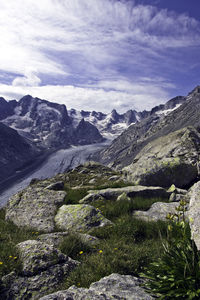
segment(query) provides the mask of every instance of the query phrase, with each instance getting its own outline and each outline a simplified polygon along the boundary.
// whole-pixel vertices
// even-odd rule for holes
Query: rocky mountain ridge
[[[138,153],[150,142],[158,138],[166,135],[170,133],[183,128],[187,126],[194,126],[198,131],[200,127],[200,121],[199,117],[200,107],[200,88],[198,85],[184,100],[182,104],[178,102],[178,108],[170,110],[167,114],[158,115],[158,111],[151,114],[140,122],[132,125],[113,141],[110,146],[101,152],[99,156],[99,160],[104,164],[108,164],[114,168],[121,169],[131,164]],[[179,102],[179,97],[175,99]]]
[[[110,114],[106,114],[99,112],[80,111],[74,110],[76,109],[67,110],[66,106],[26,95],[17,102],[15,99],[7,102],[4,98],[0,98],[0,121],[6,125],[18,131],[19,134],[28,139],[40,147],[55,149],[62,147],[66,148],[72,145],[87,144],[99,142],[103,141],[103,138],[113,139],[124,131],[131,124],[135,124],[152,115],[160,116],[166,114],[175,109],[182,104],[186,98],[180,96],[170,100],[166,103],[155,107],[150,111],[138,112],[134,110],[128,110],[125,114],[120,114],[114,109]]]

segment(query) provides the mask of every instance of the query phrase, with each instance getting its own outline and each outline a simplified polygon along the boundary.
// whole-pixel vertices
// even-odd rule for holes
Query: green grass
[[[64,203],[61,205],[65,204],[67,205],[70,204],[78,204],[81,199],[87,195],[87,189],[84,188],[74,189],[65,188],[65,190],[67,193],[66,197],[65,198]]]
[[[2,208],[0,211],[0,277],[14,270],[18,272],[22,271],[21,270],[21,264],[16,247],[16,243],[17,244],[23,241],[31,239],[35,239],[39,233],[35,231],[29,230],[24,229],[26,228],[19,228],[16,226],[11,222],[5,221],[5,212]]]
[[[154,202],[165,202],[169,201],[167,199],[155,198],[146,198],[136,197],[130,200],[122,200],[118,201],[114,200],[100,200],[92,202],[91,204],[102,212],[105,217],[112,221],[113,221],[117,218],[123,215],[130,214],[132,214],[134,210],[148,210]]]
[[[87,246],[75,241],[76,239],[72,237],[66,239],[64,245],[62,245],[62,251],[73,258],[78,260],[82,263],[69,275],[62,288],[67,288],[74,284],[78,286],[87,287],[93,282],[112,273],[116,273],[134,275],[138,275],[143,269],[145,267],[156,258],[159,257],[163,249],[160,240],[160,235],[161,233],[164,239],[166,235],[166,224],[163,222],[152,222],[148,223],[144,221],[138,220],[128,215],[125,215],[117,219],[115,225],[103,228],[95,229],[91,234],[99,238],[99,242],[94,246]],[[68,248],[70,248],[69,244],[73,246],[73,250]]]
[[[113,225],[93,230],[90,234],[97,237],[100,240],[96,246],[87,244],[80,241],[80,239],[73,235],[66,237],[60,247],[61,251],[67,255],[81,262],[81,263],[69,276],[62,286],[65,289],[74,284],[78,286],[87,287],[93,282],[112,273],[129,274],[138,276],[141,271],[151,262],[161,255],[163,249],[160,237],[166,239],[167,226],[167,222],[146,222],[142,220],[134,218],[132,214],[134,210],[148,210],[154,202],[167,202],[167,199],[155,198],[146,198],[136,197],[130,200],[124,200],[118,201],[109,199],[94,201],[91,204],[100,210],[104,216],[113,222]],[[65,204],[77,204],[87,193],[87,188],[71,189],[68,188]],[[118,184],[114,183],[113,186],[118,187],[127,186],[123,183]],[[108,185],[94,187],[100,189],[112,186]]]

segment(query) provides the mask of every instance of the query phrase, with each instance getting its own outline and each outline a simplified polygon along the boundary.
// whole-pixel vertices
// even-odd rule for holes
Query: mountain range
[[[108,114],[102,112],[78,110],[73,109],[67,110],[65,105],[54,103],[27,95],[22,98],[18,101],[14,100],[8,101],[1,97],[0,100],[0,130],[2,147],[0,151],[1,161],[1,168],[4,170],[0,176],[0,181],[16,173],[21,171],[28,166],[36,163],[46,155],[61,148],[68,148],[72,145],[84,145],[103,142],[106,139],[114,140],[109,147],[109,148],[100,153],[99,160],[106,164],[111,163],[114,167],[120,165],[118,162],[124,154],[123,167],[128,161],[128,157],[133,155],[128,148],[139,138],[154,129],[156,124],[162,124],[167,117],[177,111],[191,97],[193,97],[194,91],[187,97],[180,96],[173,98],[166,103],[155,107],[150,111],[146,111],[138,112],[134,110],[128,110],[125,114],[120,114],[115,110]],[[9,140],[9,136],[12,136],[12,144]]]

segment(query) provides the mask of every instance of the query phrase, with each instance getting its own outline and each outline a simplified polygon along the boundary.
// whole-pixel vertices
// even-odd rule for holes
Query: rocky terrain
[[[25,228],[36,234],[31,238],[19,242],[15,247],[21,264],[20,271],[13,271],[2,276],[0,294],[3,299],[88,299],[141,299],[155,299],[143,287],[144,280],[134,275],[128,271],[120,273],[112,272],[112,268],[97,280],[90,284],[88,288],[74,285],[66,289],[62,288],[63,281],[70,277],[85,261],[80,259],[83,252],[79,250],[74,259],[62,252],[64,248],[60,247],[64,241],[72,235],[76,239],[76,243],[82,243],[81,250],[86,244],[88,249],[92,246],[92,254],[88,254],[89,258],[95,255],[101,255],[105,250],[105,258],[109,255],[102,240],[95,233],[97,229],[110,231],[120,224],[123,214],[123,207],[134,207],[128,213],[134,222],[148,222],[166,221],[166,215],[176,213],[176,208],[181,200],[186,201],[188,209],[187,215],[192,218],[191,228],[193,237],[199,249],[199,233],[198,182],[188,190],[178,188],[174,185],[167,188],[156,186],[132,185],[125,177],[123,173],[117,172],[107,167],[92,162],[79,166],[73,170],[45,180],[34,179],[28,187],[10,198],[5,214],[5,222],[11,222],[20,228]],[[146,210],[136,209],[142,206],[142,201],[150,201]],[[179,146],[186,151],[185,156],[190,151],[181,144]],[[110,214],[112,207],[119,207],[117,211]],[[72,240],[66,240],[67,247],[71,247]],[[133,239],[139,239],[138,232]],[[127,266],[133,263],[128,259]],[[179,174],[175,173],[174,178],[178,178]],[[105,205],[110,209],[105,211]],[[119,213],[119,219],[115,218]],[[133,262],[135,257],[131,255]],[[132,225],[129,230],[133,230]],[[127,247],[123,242],[123,247]],[[119,251],[117,247],[114,251]],[[98,258],[97,263],[101,263]],[[111,240],[112,244],[116,242]]]
[[[198,86],[190,93],[185,98],[182,104],[178,106],[175,110],[170,111],[166,114],[159,115],[156,113],[151,115],[144,119],[140,122],[132,125],[126,130],[117,138],[113,142],[109,147],[101,152],[99,156],[99,160],[103,163],[109,164],[111,166],[115,168],[120,169],[129,165],[133,162],[137,154],[150,142],[160,137],[165,136],[170,133],[188,126],[192,126],[199,130],[200,120],[199,122],[200,100],[200,87]]]

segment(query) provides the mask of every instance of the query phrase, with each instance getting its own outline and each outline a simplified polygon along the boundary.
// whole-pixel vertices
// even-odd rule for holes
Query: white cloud
[[[118,85],[119,89],[113,90],[105,90],[105,88],[112,87],[114,83],[103,82],[98,86],[88,87],[86,86],[82,87],[66,86],[57,86],[51,85],[34,87],[18,86],[0,85],[0,95],[9,100],[14,98],[19,99],[26,94],[30,94],[35,97],[40,97],[40,98],[66,105],[68,109],[73,108],[87,110],[93,110],[105,112],[109,112],[114,108],[123,113],[129,109],[135,109],[139,111],[146,109],[150,109],[156,105],[164,102],[169,99],[169,94],[165,90],[160,87],[151,85],[153,84],[138,84],[132,85],[127,82],[115,82],[116,86]]]
[[[44,0],[40,1],[30,0],[0,0],[0,34],[1,38],[0,57],[0,71],[17,74],[11,85],[0,85],[0,95],[20,98],[27,93],[53,101],[64,103],[69,107],[73,107],[81,109],[92,109],[104,111],[109,111],[114,107],[120,111],[126,110],[126,108],[147,109],[169,98],[169,89],[175,87],[167,78],[166,71],[164,76],[160,66],[177,70],[176,58],[170,56],[170,49],[181,49],[185,47],[191,47],[200,46],[200,35],[199,22],[185,15],[180,15],[164,10],[159,10],[153,6],[135,5],[133,1],[101,0]],[[67,85],[67,80],[70,76],[74,78],[73,86]],[[62,77],[62,84],[56,85],[49,78],[54,78],[59,83]],[[45,77],[46,83],[42,82]],[[63,82],[65,77],[66,83]]]

